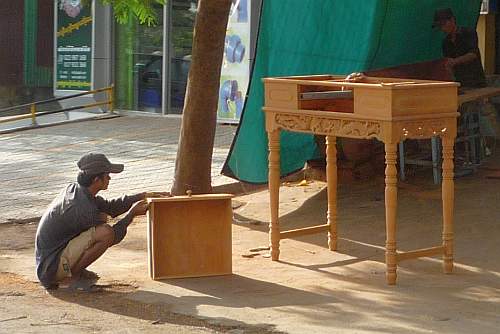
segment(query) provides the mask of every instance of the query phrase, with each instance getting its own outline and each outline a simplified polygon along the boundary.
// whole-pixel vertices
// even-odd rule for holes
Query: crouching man
[[[47,208],[40,221],[36,235],[36,255],[37,275],[42,285],[47,289],[57,288],[59,283],[63,282],[72,284],[89,274],[86,268],[100,257],[110,247],[120,242],[126,236],[127,228],[136,216],[145,214],[147,210],[146,197],[152,197],[165,196],[169,193],[141,193],[112,200],[108,200],[96,195],[99,191],[107,189],[110,181],[110,173],[121,173],[124,168],[123,164],[112,164],[104,154],[90,153],[81,157],[77,164],[80,170],[76,182],[66,186]],[[107,224],[107,216],[116,217],[126,212],[125,216],[118,222],[112,226]]]

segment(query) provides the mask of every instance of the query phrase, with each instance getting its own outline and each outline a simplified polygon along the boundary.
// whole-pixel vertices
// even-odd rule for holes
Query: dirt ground
[[[34,251],[33,245],[37,224],[31,221],[11,224],[0,224],[0,269],[0,333],[65,333],[69,330],[73,333],[105,332],[148,333],[277,333],[279,332],[264,327],[235,324],[225,325],[212,320],[173,312],[169,306],[162,303],[150,303],[128,298],[139,289],[140,283],[134,280],[126,279],[117,280],[103,279],[96,284],[97,289],[91,292],[77,291],[63,288],[48,292],[40,286],[33,275],[28,272],[34,269],[31,257]],[[146,227],[145,218],[139,219],[126,240],[120,246],[134,251],[147,252],[145,240],[140,236],[130,237],[135,232]],[[8,270],[18,266],[27,266],[20,270]],[[143,275],[138,275],[138,279],[144,279]],[[24,274],[18,274],[8,271],[16,271]]]
[[[101,332],[118,333],[138,333],[142,332],[155,333],[272,333],[264,328],[253,328],[249,326],[226,326],[207,320],[175,313],[170,310],[162,304],[146,303],[125,298],[139,287],[130,283],[116,282],[105,284],[99,284],[99,292],[77,292],[62,289],[49,293],[39,287],[37,283],[24,279],[18,275],[7,273],[0,273],[0,298],[3,306],[0,306],[0,333],[7,333],[77,333]]]
[[[39,287],[34,276],[33,246],[36,222],[28,221],[0,225],[0,333],[112,332],[239,333],[457,333],[497,333],[500,326],[500,251],[499,178],[500,158],[489,159],[474,175],[457,179],[455,198],[455,269],[452,275],[442,274],[440,258],[425,258],[402,262],[398,268],[398,284],[388,287],[385,282],[384,246],[385,238],[384,203],[384,182],[382,177],[344,184],[339,187],[338,215],[339,245],[337,252],[329,252],[326,243],[326,235],[316,234],[282,241],[280,262],[270,261],[267,251],[251,252],[252,248],[268,245],[268,192],[263,190],[241,195],[234,200],[233,249],[233,276],[151,281],[147,275],[146,224],[144,217],[132,225],[125,240],[111,249],[90,268],[101,275],[98,293],[73,292],[61,289],[49,294]],[[412,174],[407,182],[399,184],[397,248],[405,250],[435,246],[441,242],[441,210],[440,187],[433,185],[430,172]],[[281,190],[280,222],[284,230],[324,222],[326,215],[326,191],[324,183],[316,181],[286,183]]]

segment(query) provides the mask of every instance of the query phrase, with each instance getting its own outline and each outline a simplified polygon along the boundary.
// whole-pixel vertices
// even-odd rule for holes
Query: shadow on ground
[[[152,325],[165,323],[188,326],[212,329],[218,332],[226,332],[237,330],[242,333],[282,333],[275,330],[273,325],[265,324],[249,325],[242,322],[222,317],[212,318],[190,316],[173,312],[171,307],[180,301],[177,298],[164,294],[154,292],[138,290],[134,286],[117,282],[103,285],[99,283],[95,292],[81,292],[63,289],[49,291],[52,296],[66,302],[73,303],[83,306],[123,316],[131,317],[143,320],[150,321]]]

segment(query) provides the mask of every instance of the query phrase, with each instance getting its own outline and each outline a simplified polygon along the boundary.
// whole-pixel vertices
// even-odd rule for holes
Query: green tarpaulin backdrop
[[[256,56],[247,101],[233,145],[222,173],[250,183],[267,183],[268,172],[267,149],[267,137],[264,126],[264,115],[262,111],[264,91],[261,79],[265,77],[316,74],[345,74],[441,58],[441,42],[444,37],[443,33],[431,28],[435,9],[449,7],[453,9],[459,25],[476,27],[481,0],[263,0]],[[281,138],[281,174],[285,175],[302,168],[305,162],[317,156],[316,147],[313,136],[282,131]]]

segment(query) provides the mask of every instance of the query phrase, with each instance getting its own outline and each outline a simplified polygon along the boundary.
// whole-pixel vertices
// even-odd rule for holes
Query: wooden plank
[[[154,268],[153,244],[154,214],[154,205],[151,205],[148,210],[147,213],[147,225],[148,231],[147,235],[148,261],[148,268],[149,276],[153,278],[155,277]]]
[[[484,99],[500,95],[500,87],[483,87],[485,88],[480,88],[468,90],[465,91],[464,94],[460,94],[458,97],[458,101],[459,105],[461,105],[467,102],[476,101],[474,100]]]
[[[227,194],[202,194],[202,195],[180,196],[164,197],[154,198],[150,198],[148,199],[148,203],[159,202],[172,202],[187,201],[206,200],[229,199],[233,198],[234,196],[235,195]]]
[[[352,90],[348,90],[340,91],[342,90],[337,90],[335,91],[329,91],[309,92],[305,92],[300,94],[300,98],[303,100],[315,100],[326,99],[353,98],[353,92]]]
[[[322,224],[324,225],[319,225],[310,227],[302,228],[286,231],[280,232],[280,239],[283,239],[312,234],[323,232],[329,230],[329,224]]]
[[[354,113],[354,99],[341,99],[321,99],[303,100],[299,101],[299,108],[303,110],[314,110],[334,112],[347,113]]]
[[[418,258],[423,257],[427,257],[444,254],[444,246],[437,246],[435,247],[434,247],[405,252],[398,252],[397,255],[397,260],[398,262],[410,259]]]
[[[365,77],[362,81],[354,82],[348,82],[341,78],[337,78],[332,80],[325,80],[309,79],[308,77],[286,78],[281,78],[263,78],[267,90],[267,85],[271,84],[275,85],[275,84],[283,86],[292,84],[295,85],[321,86],[340,87],[348,87],[352,88],[361,87],[381,90],[404,89],[412,89],[416,86],[421,88],[426,87],[432,88],[451,87],[458,87],[459,83],[448,81],[411,80],[403,78],[399,79],[393,78]],[[411,85],[406,84],[410,81],[416,82]],[[397,85],[400,81],[404,85]],[[268,105],[267,99],[265,105]]]
[[[446,68],[446,59],[439,59],[437,60],[427,61],[400,65],[386,68],[370,70],[364,73],[368,76],[390,78],[392,81],[395,78],[409,79],[426,80],[448,81],[453,81],[453,78]]]

